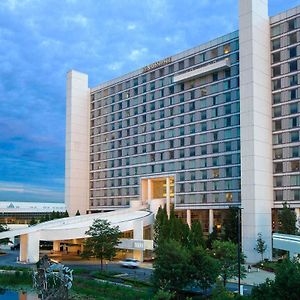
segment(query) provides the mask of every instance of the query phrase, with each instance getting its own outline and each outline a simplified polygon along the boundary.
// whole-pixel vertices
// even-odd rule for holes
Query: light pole
[[[238,261],[238,293],[241,294],[241,254],[240,256],[241,252],[241,209],[243,208],[239,207],[238,208],[238,213],[237,218],[238,220],[237,224],[238,228],[237,227],[238,241],[238,255],[237,253]]]

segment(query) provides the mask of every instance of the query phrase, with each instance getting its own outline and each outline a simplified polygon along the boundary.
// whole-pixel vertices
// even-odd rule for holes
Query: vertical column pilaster
[[[272,228],[271,211],[273,204],[273,178],[272,155],[272,112],[271,89],[270,34],[270,28],[268,12],[268,0],[239,0],[239,33],[240,55],[240,124],[241,156],[241,193],[242,219],[242,243],[243,251],[247,257],[247,262],[257,262],[260,258],[258,254],[253,250],[256,243],[257,234],[260,232],[267,245],[267,249],[265,254],[266,258],[272,259],[272,251],[271,234]]]
[[[167,177],[166,180],[166,204],[167,214],[169,218],[170,216],[170,177]]]
[[[190,228],[191,228],[191,211],[189,208],[187,211],[187,223]]]
[[[213,209],[209,209],[209,233],[212,233],[213,232],[214,222],[214,216]]]

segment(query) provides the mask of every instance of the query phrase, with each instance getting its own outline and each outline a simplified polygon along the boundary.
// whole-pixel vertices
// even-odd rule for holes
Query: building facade
[[[68,72],[67,87],[66,185],[66,203],[69,212],[74,214],[78,209],[83,213],[115,210],[128,207],[133,203],[148,204],[152,210],[165,203],[168,210],[173,206],[178,217],[186,218],[188,224],[195,219],[201,220],[205,230],[211,232],[214,225],[221,226],[225,210],[232,206],[242,206],[242,226],[243,248],[250,262],[258,259],[253,250],[258,232],[262,234],[268,245],[267,257],[271,255],[272,214],[276,220],[276,208],[280,208],[284,200],[299,212],[300,203],[299,130],[299,91],[300,17],[300,6],[273,17],[268,16],[268,0],[239,0],[239,30],[178,54],[166,58],[135,71],[92,88],[88,87],[88,75],[73,71]]]

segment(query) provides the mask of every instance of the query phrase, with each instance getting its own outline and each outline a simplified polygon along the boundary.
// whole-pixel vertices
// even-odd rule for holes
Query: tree
[[[208,236],[206,243],[206,245],[208,249],[212,249],[212,245],[214,241],[219,239],[219,237],[218,230],[216,226],[215,227],[214,225],[213,230]]]
[[[168,218],[165,206],[163,209],[161,206],[160,206],[158,210],[154,224],[154,247],[158,246],[160,242],[161,241],[165,241],[168,237],[169,236],[167,227],[168,225]]]
[[[205,246],[205,241],[203,236],[203,232],[201,224],[199,221],[195,221],[197,222],[192,222],[191,228],[189,232],[188,239],[188,241],[190,245],[190,247],[200,247],[204,248]]]
[[[0,225],[0,232],[4,232],[9,230],[9,229],[5,223],[5,225],[1,224]],[[0,245],[3,244],[7,244],[9,242],[9,238],[3,238],[5,239],[0,239]]]
[[[210,287],[215,283],[217,278],[219,274],[219,265],[217,260],[210,256],[208,254],[202,247],[192,248],[191,253],[190,268],[191,278],[193,282],[193,286],[199,287],[204,290],[208,289]]]
[[[75,216],[79,216],[80,214],[79,210],[78,209],[75,215]]]
[[[262,234],[260,233],[259,232],[256,240],[256,247],[254,248],[261,256],[261,261],[263,261],[263,257],[265,252],[267,248],[266,242],[262,239]]]
[[[37,221],[33,216],[30,221],[29,226],[32,226],[37,224]]]
[[[66,210],[63,215],[63,217],[69,217],[68,211]]]
[[[212,245],[212,256],[217,259],[218,259],[219,263],[220,276],[223,278],[223,282],[224,287],[227,281],[227,280],[238,276],[238,255],[237,250],[238,252],[238,246],[232,242],[226,241],[219,241],[215,240]],[[241,278],[245,278],[246,270],[241,264]],[[241,256],[241,262],[246,258],[241,252],[240,258]]]
[[[275,272],[275,280],[267,279],[265,283],[259,285],[252,290],[252,299],[257,300],[263,299],[268,300],[298,300],[300,293],[300,264],[295,261],[291,261],[287,259],[282,261],[278,267]]]
[[[82,256],[87,258],[90,257],[95,257],[100,259],[101,267],[101,272],[103,269],[103,260],[107,259],[111,260],[115,256],[117,251],[116,246],[120,243],[118,239],[122,236],[118,226],[111,226],[110,221],[100,219],[96,219],[90,227],[88,231],[84,232],[90,237],[85,240],[84,246],[84,250]]]
[[[281,233],[294,235],[296,234],[298,230],[296,224],[297,219],[294,210],[291,210],[289,204],[288,206],[287,202],[283,202],[283,207],[279,213],[278,217],[279,223],[279,232]]]
[[[190,281],[190,258],[188,250],[184,247],[177,241],[169,240],[165,242],[159,243],[155,250],[156,258],[154,262],[154,269],[152,279],[155,288],[158,289],[168,290],[171,289],[181,289],[187,286]]]
[[[227,210],[225,218],[223,222],[224,238],[224,240],[229,241],[230,241],[237,244],[238,242],[238,220],[239,208],[235,207],[231,207]]]

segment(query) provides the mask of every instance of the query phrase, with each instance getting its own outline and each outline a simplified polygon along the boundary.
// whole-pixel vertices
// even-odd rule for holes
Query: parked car
[[[139,266],[139,261],[136,259],[131,258],[127,258],[121,261],[120,262],[120,263],[122,267],[133,268],[138,268]]]

